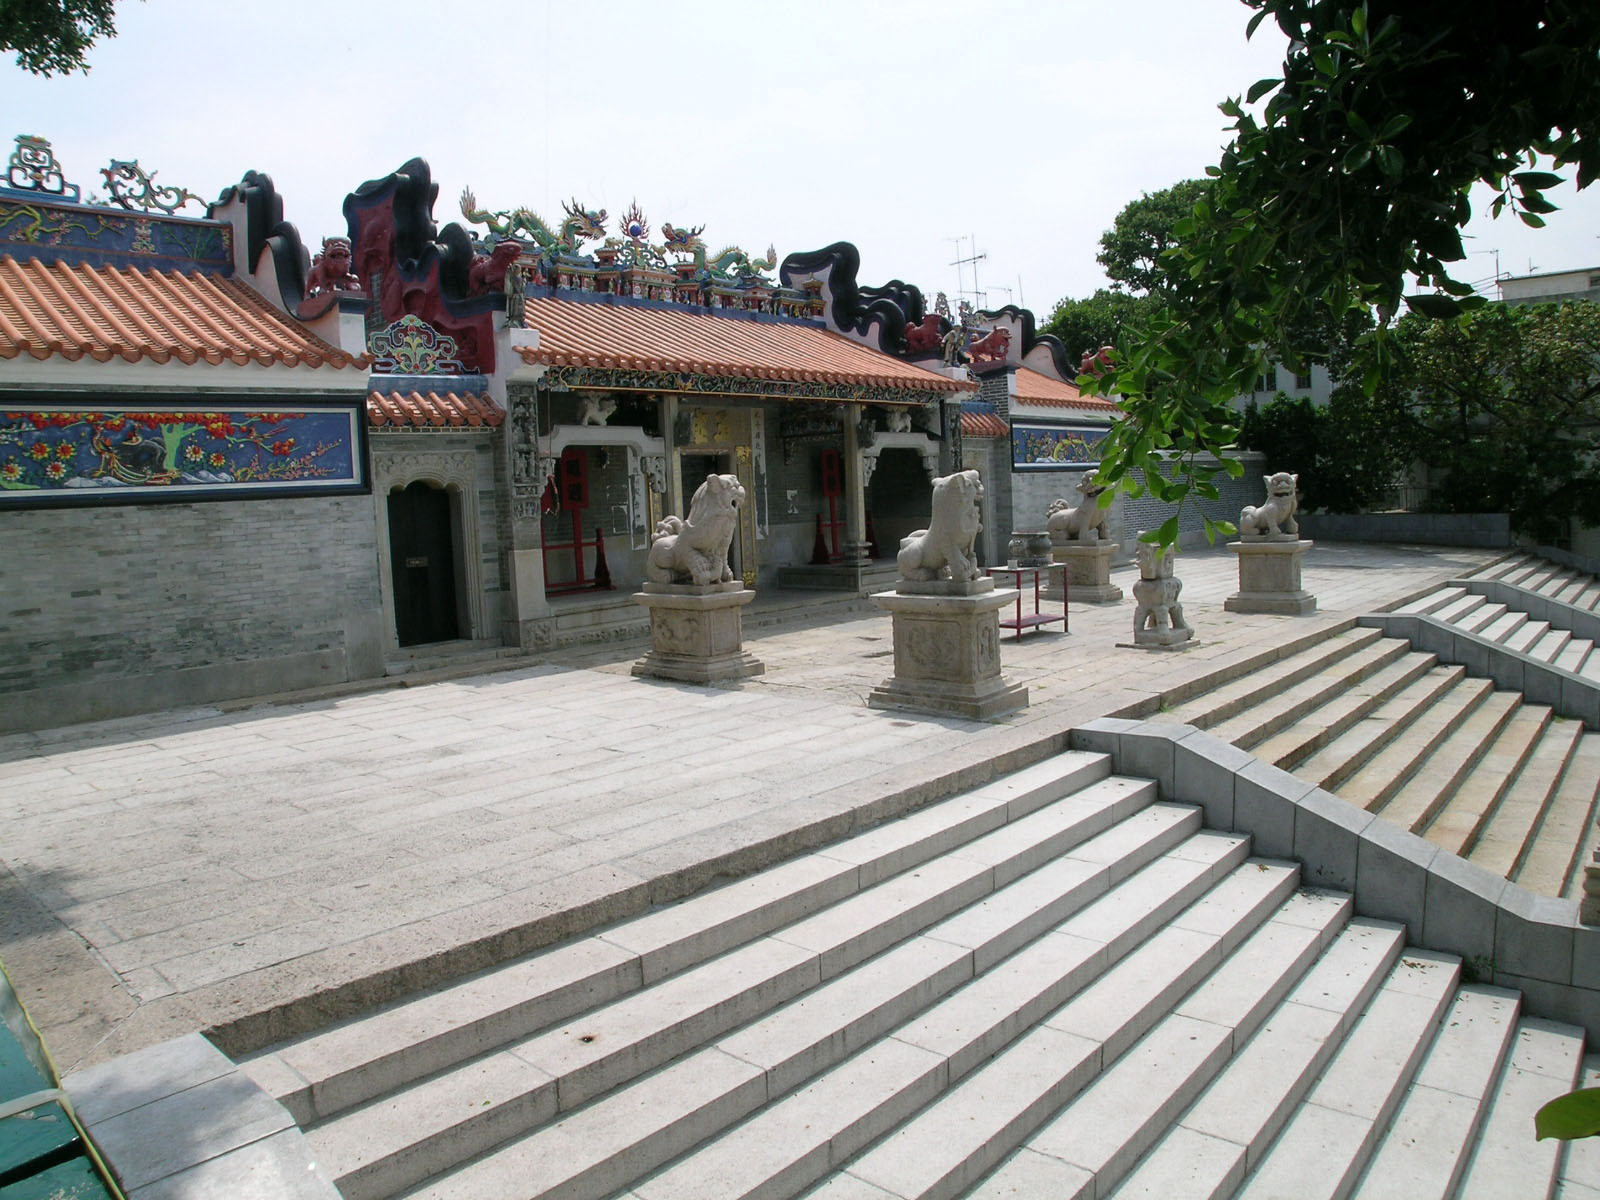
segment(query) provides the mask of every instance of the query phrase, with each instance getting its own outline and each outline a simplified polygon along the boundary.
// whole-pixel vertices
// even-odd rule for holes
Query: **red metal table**
[[[1024,630],[1042,627],[1057,621],[1062,621],[1064,633],[1070,631],[1069,618],[1070,599],[1068,582],[1065,573],[1067,564],[1051,563],[1038,566],[1008,566],[987,568],[990,576],[1002,575],[1012,576],[1017,590],[1016,611],[1014,618],[1000,619],[1001,628],[1015,630],[1015,640],[1020,641]],[[1063,611],[1059,614],[1041,612],[1040,576],[1051,571],[1062,571],[1062,595]],[[1032,575],[1033,591],[1033,610],[1031,614],[1023,613],[1023,576]]]

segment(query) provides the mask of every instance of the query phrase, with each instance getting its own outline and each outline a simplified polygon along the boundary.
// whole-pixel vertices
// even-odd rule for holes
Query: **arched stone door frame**
[[[385,647],[391,653],[399,650],[394,593],[392,547],[388,501],[390,494],[419,482],[444,490],[449,497],[458,630],[463,640],[485,639],[480,538],[477,500],[477,455],[472,449],[465,449],[427,452],[374,453],[374,494],[378,526],[379,568],[385,627]]]

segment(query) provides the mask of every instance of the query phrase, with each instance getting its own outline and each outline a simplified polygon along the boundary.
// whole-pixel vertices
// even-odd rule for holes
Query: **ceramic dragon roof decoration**
[[[618,218],[615,234],[607,235],[608,210],[586,208],[575,199],[563,205],[564,220],[553,226],[526,207],[497,211],[482,207],[469,187],[459,198],[464,219],[487,228],[487,246],[513,240],[523,247],[518,269],[527,277],[555,288],[717,309],[731,309],[815,319],[822,308],[816,289],[792,288],[774,282],[769,275],[779,264],[774,246],[769,246],[764,256],[755,257],[733,244],[712,253],[703,239],[704,226],[660,224],[660,242],[651,241],[651,222],[635,200]]]

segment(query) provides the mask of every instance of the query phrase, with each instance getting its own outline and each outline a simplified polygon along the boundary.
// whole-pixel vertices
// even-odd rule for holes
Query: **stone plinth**
[[[999,611],[1016,602],[1017,589],[996,589],[988,578],[965,583],[946,581],[923,583],[901,580],[896,591],[874,594],[871,602],[893,614],[894,675],[872,691],[867,701],[871,707],[908,710],[986,720],[1027,707],[1027,687],[1009,684],[1001,675]]]
[[[752,601],[756,594],[738,580],[706,586],[646,583],[633,600],[650,611],[653,649],[633,665],[632,674],[692,683],[707,684],[735,680],[763,673],[765,664],[742,649],[741,608]]]
[[[1284,615],[1308,615],[1316,611],[1316,598],[1302,587],[1302,566],[1304,555],[1314,542],[1295,538],[1273,539],[1242,539],[1228,544],[1228,549],[1238,556],[1240,589],[1224,601],[1225,610],[1236,612]]]
[[[1069,541],[1053,544],[1051,561],[1065,565],[1064,578],[1071,601],[1081,603],[1111,603],[1124,599],[1123,590],[1109,580],[1111,561],[1119,547],[1116,542],[1098,541]],[[1063,579],[1052,573],[1043,594],[1045,598],[1054,601],[1063,601]]]

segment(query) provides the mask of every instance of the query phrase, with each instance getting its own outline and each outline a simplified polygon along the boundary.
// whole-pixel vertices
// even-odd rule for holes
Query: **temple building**
[[[972,466],[985,477],[989,562],[1002,558],[1012,524],[1013,477],[1047,438],[1050,469],[1080,469],[1114,409],[1078,396],[1058,342],[1035,336],[1030,312],[930,313],[914,286],[860,284],[858,252],[848,242],[785,257],[707,248],[701,227],[658,226],[634,205],[616,219],[572,201],[554,226],[525,209],[487,210],[466,190],[459,223],[435,224],[436,183],[420,158],[354,189],[344,204],[346,233],[310,255],[268,177],[251,171],[195,218],[178,214],[191,193],[156,186],[135,162],[104,169],[110,200],[85,203],[43,139],[19,137],[0,196],[0,505],[0,581],[5,594],[0,680],[29,704],[8,704],[4,727],[26,727],[376,677],[417,648],[533,650],[638,631],[645,615],[632,601],[657,522],[687,510],[707,473],[734,473],[747,485],[731,562],[749,586],[861,592],[889,584],[900,538],[925,523],[930,478]]]

